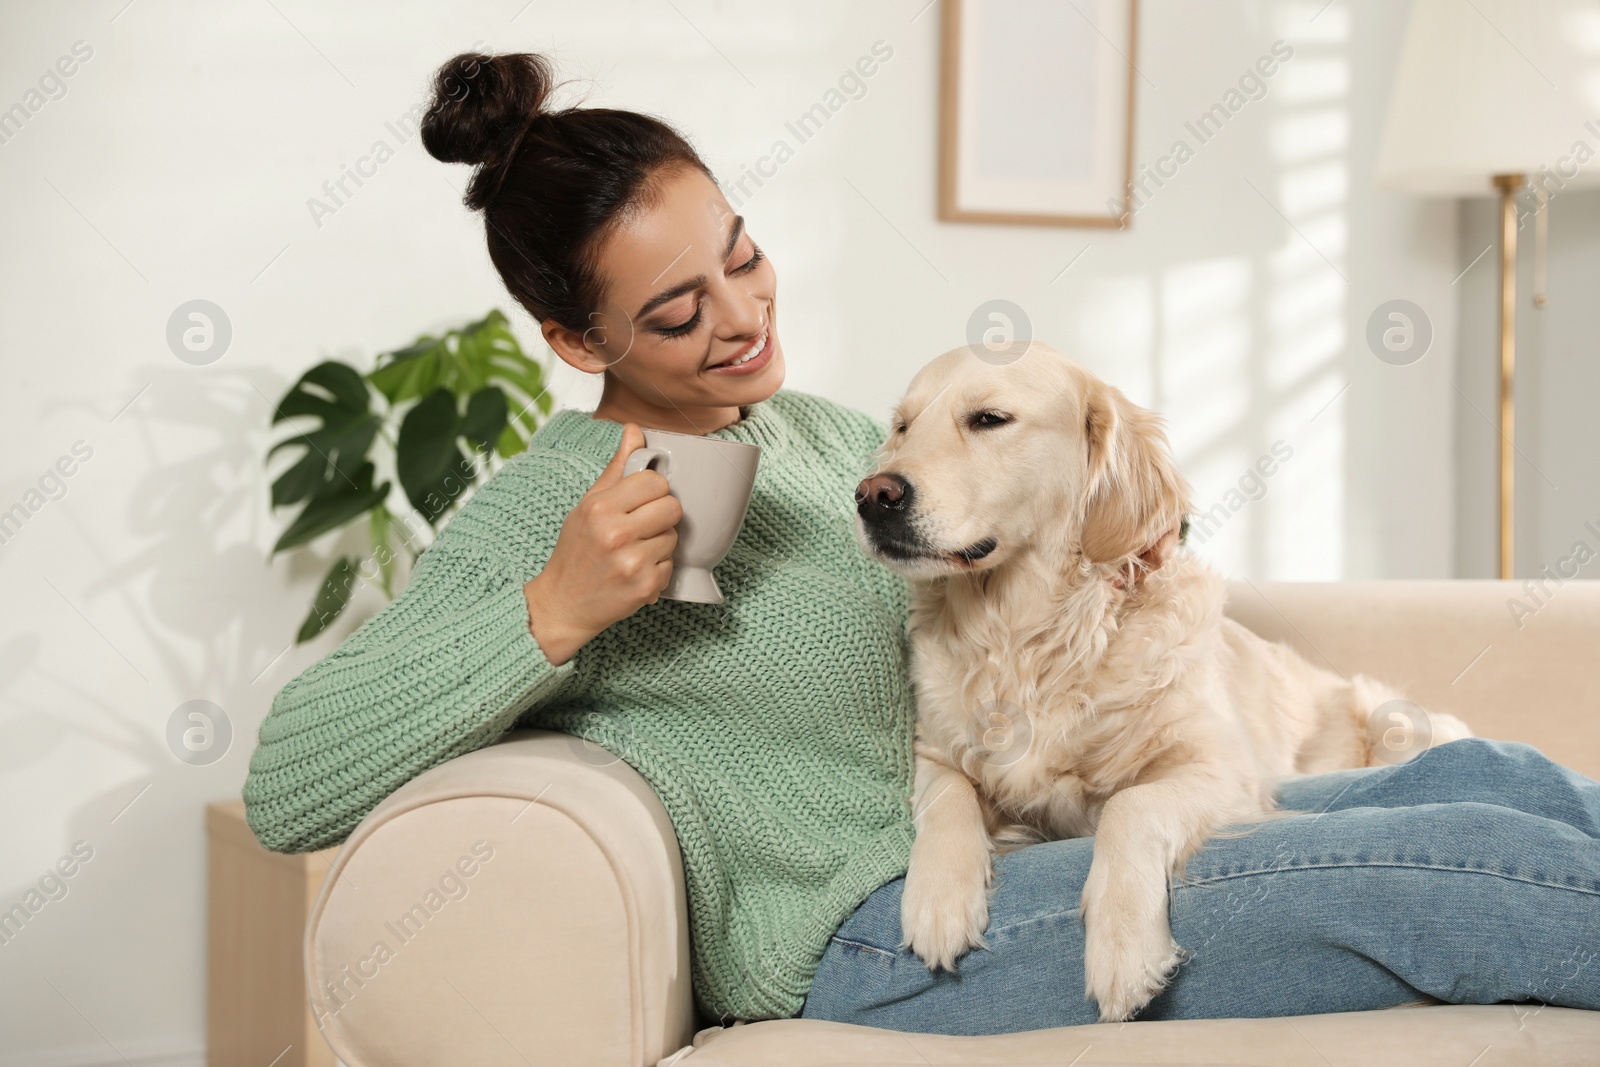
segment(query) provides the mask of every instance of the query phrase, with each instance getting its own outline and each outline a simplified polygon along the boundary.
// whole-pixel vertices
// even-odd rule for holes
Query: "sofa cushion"
[[[1520,1003],[1516,1005],[1408,1007],[1379,1011],[1280,1018],[1097,1024],[985,1037],[910,1034],[816,1020],[784,1020],[702,1030],[692,1050],[661,1062],[676,1067],[797,1067],[976,1065],[1244,1065],[1255,1067],[1534,1067],[1600,1064],[1600,1013]]]

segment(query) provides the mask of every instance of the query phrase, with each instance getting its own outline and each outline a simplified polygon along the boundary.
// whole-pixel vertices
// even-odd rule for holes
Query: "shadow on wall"
[[[294,653],[291,642],[308,605],[285,590],[314,590],[335,552],[359,547],[355,536],[269,564],[266,554],[279,529],[268,513],[265,457],[273,401],[289,383],[262,366],[195,369],[157,365],[141,367],[124,392],[139,398],[115,418],[121,448],[143,453],[118,468],[141,472],[124,490],[128,540],[112,542],[98,525],[68,506],[49,517],[76,537],[81,561],[74,578],[51,583],[87,625],[54,624],[22,631],[0,644],[0,699],[7,705],[0,775],[23,773],[70,745],[87,781],[122,780],[63,814],[61,858],[0,887],[0,952],[40,978],[38,1002],[69,1032],[104,1050],[82,1013],[74,984],[85,980],[65,965],[73,944],[119,944],[121,959],[141,959],[141,983],[128,997],[157,996],[161,984],[196,979],[204,970],[173,956],[171,931],[196,931],[196,916],[205,914],[202,804],[237,796],[261,720],[277,691],[303,663],[332,646],[383,603],[370,589],[315,645]],[[71,642],[84,655],[115,662],[112,674],[129,679],[126,702],[104,695],[114,687],[52,666],[45,642]],[[138,622],[140,645],[113,646],[102,623],[114,607]],[[203,1029],[203,997],[197,987],[192,998],[195,1032]],[[23,537],[44,536],[51,527],[31,522]],[[97,421],[108,416],[85,405]]]

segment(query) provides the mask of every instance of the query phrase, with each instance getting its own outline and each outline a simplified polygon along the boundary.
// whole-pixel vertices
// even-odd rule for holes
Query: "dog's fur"
[[[857,493],[866,548],[915,579],[911,631],[918,707],[915,840],[903,894],[903,940],[933,969],[954,969],[958,956],[984,943],[993,854],[1033,840],[1095,835],[1094,856],[1082,896],[1086,989],[1106,1021],[1128,1019],[1163,988],[1182,958],[1168,927],[1168,886],[1187,858],[1221,827],[1270,817],[1277,778],[1396,761],[1379,750],[1371,713],[1399,694],[1363,676],[1341,677],[1225,618],[1223,580],[1178,544],[1180,526],[1191,507],[1189,487],[1172,462],[1159,419],[1051,348],[1035,343],[1015,362],[996,367],[964,347],[942,355],[917,376],[897,411],[876,474],[908,487],[903,498],[879,507],[872,478]],[[1453,716],[1426,714],[1424,746],[1471,735]]]

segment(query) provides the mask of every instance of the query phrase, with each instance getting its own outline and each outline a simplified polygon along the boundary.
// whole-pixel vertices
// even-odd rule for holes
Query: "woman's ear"
[[[1088,456],[1086,488],[1082,506],[1081,540],[1083,555],[1093,563],[1108,563],[1137,556],[1161,542],[1164,536],[1179,526],[1190,508],[1190,488],[1173,463],[1159,417],[1133,404],[1117,389],[1095,379],[1088,388],[1084,410],[1084,431]]]
[[[597,336],[594,330],[581,332],[561,324],[552,318],[547,318],[540,325],[542,335],[552,349],[565,363],[584,373],[597,374],[604,372],[612,363],[596,347],[586,343]]]

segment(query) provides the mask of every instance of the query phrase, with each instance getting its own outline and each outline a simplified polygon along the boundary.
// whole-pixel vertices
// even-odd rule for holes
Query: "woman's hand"
[[[668,493],[668,480],[658,472],[645,469],[625,478],[622,471],[628,455],[645,444],[641,428],[630,422],[624,428],[621,445],[595,483],[565,519],[550,558],[541,573],[525,585],[531,631],[551,665],[564,663],[597,634],[645,605],[656,602],[670,577],[682,505]]]

